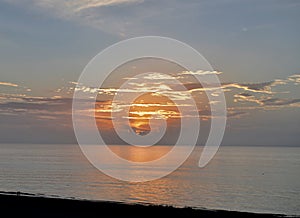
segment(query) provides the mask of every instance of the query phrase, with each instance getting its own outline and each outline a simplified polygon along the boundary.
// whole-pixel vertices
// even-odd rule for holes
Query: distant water
[[[77,145],[11,145],[1,144],[0,149],[0,191],[18,191],[38,194],[55,195],[62,197],[72,197],[84,199],[150,203],[179,206],[180,207],[187,206],[214,209],[220,209],[257,212],[278,213],[292,215],[300,215],[300,147],[251,147],[233,146],[221,147],[214,159],[203,169],[198,168],[197,164],[202,147],[197,147],[193,154],[182,167],[168,176],[156,181],[141,183],[131,183],[121,182],[104,175],[90,165],[81,152]],[[139,151],[132,151],[130,147],[112,146],[112,150],[126,154],[133,153],[134,160],[139,161]],[[165,153],[169,150],[169,146],[157,146],[154,153],[148,152],[152,157],[158,152]]]

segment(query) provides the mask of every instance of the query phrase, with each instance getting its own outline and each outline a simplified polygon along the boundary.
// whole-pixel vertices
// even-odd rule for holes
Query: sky
[[[191,0],[184,1],[176,0],[153,1],[149,0],[0,0],[0,143],[76,143],[72,127],[71,112],[72,96],[79,76],[88,62],[101,51],[111,45],[125,39],[138,36],[153,35],[169,37],[185,42],[197,50],[210,62],[219,78],[226,96],[228,115],[226,130],[222,144],[229,145],[299,145],[300,133],[300,68],[299,64],[300,56],[300,0],[267,0],[259,1],[225,0],[221,1]],[[97,105],[100,109],[99,114],[99,127],[110,143],[121,143],[111,128],[111,116],[105,113],[111,111],[111,97],[117,87],[111,84],[110,88],[101,89]],[[162,143],[169,143],[177,130],[178,118],[172,107],[160,112],[161,116],[169,115],[172,110],[174,115],[168,118],[171,126],[169,134]],[[137,123],[137,117],[132,117],[131,127],[139,134],[147,133],[147,117],[143,116]],[[209,114],[206,109],[199,109],[200,118],[204,126],[209,126]],[[189,93],[203,94],[200,86],[192,85],[186,87]],[[159,102],[166,105],[166,99],[152,99],[148,96],[147,104]],[[183,75],[184,69],[175,70],[169,65],[177,75]],[[194,80],[185,78],[186,85],[191,84]],[[136,108],[132,115],[137,115],[141,108]],[[154,105],[148,114],[158,110]],[[80,87],[85,90],[91,91],[91,87]],[[198,103],[205,103],[205,96]],[[150,79],[155,82],[155,74]],[[136,86],[131,89],[138,90]],[[199,143],[204,143],[202,138]]]

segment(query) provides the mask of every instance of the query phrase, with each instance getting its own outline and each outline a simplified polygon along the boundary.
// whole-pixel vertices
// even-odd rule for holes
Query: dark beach
[[[25,193],[7,192],[0,192],[0,202],[2,214],[8,214],[4,217],[75,217],[73,218],[82,217],[158,217],[232,217],[250,217],[260,217],[264,218],[273,217],[285,217],[284,215],[262,214],[251,213],[231,211],[184,208],[177,208],[169,206],[148,205],[136,204],[130,204],[114,202],[97,201],[93,201],[73,199],[63,199],[56,197],[49,197]]]

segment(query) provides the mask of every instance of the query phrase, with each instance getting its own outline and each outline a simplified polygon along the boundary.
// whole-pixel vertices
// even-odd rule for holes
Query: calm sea
[[[73,197],[83,199],[149,203],[178,206],[180,207],[187,206],[212,209],[220,209],[257,212],[267,212],[294,215],[300,215],[300,147],[260,147],[222,146],[214,158],[205,168],[198,168],[197,164],[202,147],[197,147],[189,159],[177,170],[171,174],[159,180],[143,183],[130,183],[122,182],[106,176],[89,164],[77,145],[24,145],[2,144],[0,148],[0,191],[19,191],[37,194],[54,195],[66,198]],[[121,150],[123,154],[130,154],[138,160],[141,151],[145,157],[145,152],[141,150],[134,151],[130,147],[118,146],[111,146],[116,153]],[[169,146],[156,146],[155,154],[169,151]],[[148,154],[155,157],[153,152]]]

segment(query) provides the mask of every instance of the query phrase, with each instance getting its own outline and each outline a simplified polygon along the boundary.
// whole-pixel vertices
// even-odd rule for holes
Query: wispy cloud
[[[300,99],[283,98],[273,97],[268,97],[264,96],[260,97],[257,97],[253,95],[245,93],[241,93],[239,94],[235,94],[234,97],[235,102],[248,102],[255,103],[260,106],[264,109],[266,110],[270,107],[288,107],[286,106],[295,107],[300,107]],[[256,108],[252,108],[250,109],[254,109]]]
[[[227,117],[230,118],[240,118],[247,115],[249,113],[245,111],[228,110]]]
[[[79,1],[73,1],[74,11],[74,12],[78,12],[86,9],[95,8],[105,6],[109,6],[121,4],[128,3],[132,3],[143,2],[143,0],[85,0],[81,0]]]
[[[252,92],[261,93],[272,94],[272,92],[271,87],[274,82],[272,80],[271,82],[255,83],[233,83],[223,84],[223,88],[232,88],[243,89],[244,91],[248,91]]]
[[[100,29],[106,32],[110,32],[116,34],[121,34],[122,30],[125,25],[127,21],[123,21],[125,20],[112,15],[111,13],[107,13],[107,9],[116,6],[130,4],[135,4],[143,2],[143,0],[4,0],[8,3],[17,5],[21,7],[25,7],[46,13],[50,16],[55,17],[66,20],[74,21],[74,22],[94,27],[95,28]]]
[[[295,86],[296,85],[300,84],[300,74],[295,74],[290,76],[289,75],[288,80],[294,82]]]
[[[299,81],[299,74],[290,76],[284,79],[277,79],[269,82],[251,83],[238,83],[234,82],[221,84],[221,88],[214,84],[207,88],[203,88],[201,84],[191,83],[184,83],[185,90],[178,90],[177,85],[170,82],[169,78],[157,73],[152,73],[141,78],[142,83],[137,79],[131,81],[126,88],[119,89],[115,87],[105,88],[100,88],[84,86],[74,82],[69,82],[63,87],[53,92],[53,97],[43,97],[29,96],[25,90],[16,84],[7,82],[0,82],[0,85],[16,87],[21,93],[0,93],[0,111],[2,116],[7,115],[29,115],[33,118],[41,120],[60,120],[60,122],[70,123],[72,99],[70,95],[75,91],[83,92],[90,95],[98,94],[98,99],[96,103],[94,111],[97,120],[105,120],[106,123],[113,118],[111,113],[120,113],[114,115],[119,115],[124,118],[128,118],[137,120],[144,119],[143,116],[139,117],[140,114],[151,116],[159,113],[160,117],[177,119],[181,117],[173,108],[179,104],[188,111],[192,109],[186,100],[191,98],[191,94],[197,96],[197,91],[204,93],[207,89],[216,91],[212,94],[218,94],[222,89],[226,90],[226,94],[228,106],[228,118],[239,119],[246,116],[252,112],[259,110],[280,110],[286,108],[300,108],[300,99],[294,97],[288,92],[277,92],[277,86],[287,90],[296,88]],[[121,95],[127,96],[133,93],[150,93],[151,97],[167,96],[177,100],[176,104],[168,102],[137,102],[129,103],[125,101],[112,103],[113,98],[117,92]],[[199,107],[198,113],[200,118],[204,120],[209,120],[211,115],[207,100],[198,96],[197,104]],[[174,76],[185,75],[201,74],[202,71],[179,73]],[[130,107],[140,108],[139,110],[131,111],[130,114],[124,114],[124,109]],[[91,104],[93,100],[85,100],[82,104]],[[84,117],[86,112],[82,110],[82,116]],[[148,110],[154,107],[155,111]],[[79,86],[75,90],[75,85]],[[187,112],[186,117],[190,116]]]
[[[5,86],[18,87],[18,84],[7,82],[0,82],[0,85]]]
[[[196,71],[184,71],[180,74],[183,75],[199,75],[197,76],[201,75],[199,76],[206,75],[217,75],[222,74],[222,72],[216,71],[209,71],[200,70]]]
[[[235,94],[234,97],[234,102],[253,102],[259,104],[259,100],[257,99],[256,98],[254,95],[247,93],[237,93],[239,94]]]
[[[300,107],[300,99],[289,99],[273,98],[266,98],[268,99],[264,99],[260,100],[260,103],[265,106],[287,106]]]
[[[143,0],[5,0],[8,2],[18,4],[25,4],[38,7],[41,8],[50,9],[64,13],[61,15],[65,15],[70,14],[68,15],[79,13],[80,11],[89,9],[102,7],[106,6],[110,6],[122,4],[134,3],[143,2]]]

